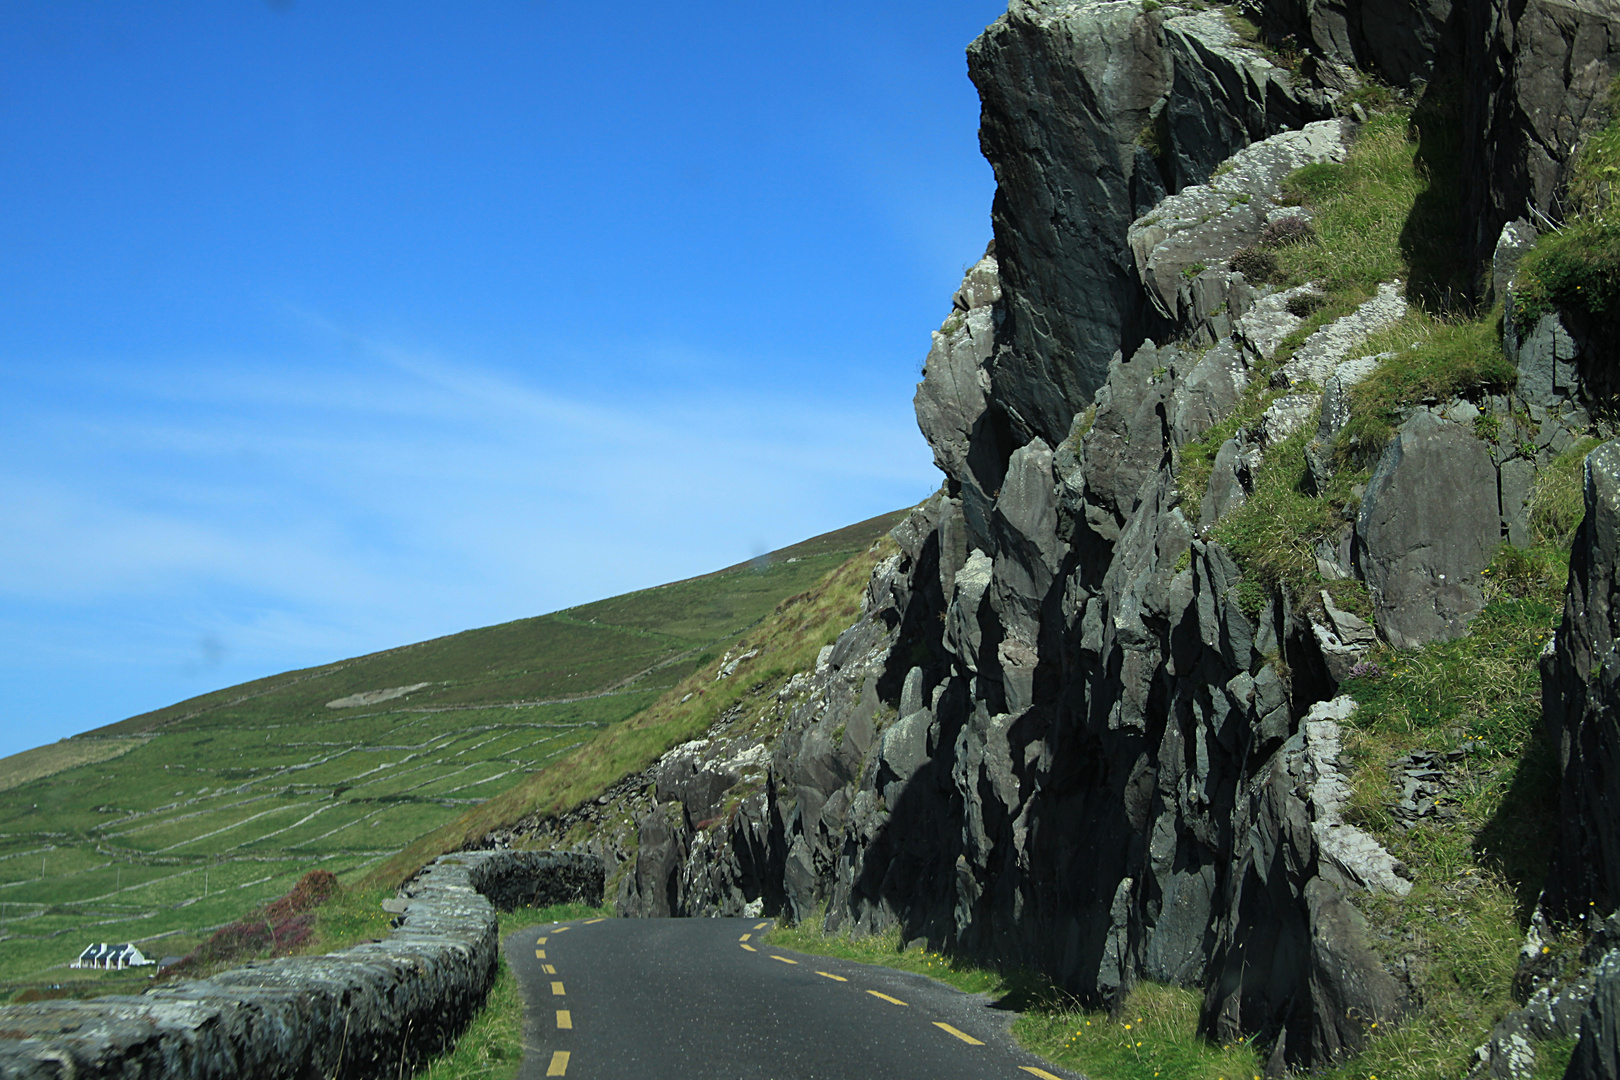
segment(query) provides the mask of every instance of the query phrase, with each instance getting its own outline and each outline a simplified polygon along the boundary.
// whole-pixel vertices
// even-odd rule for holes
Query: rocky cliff
[[[1103,0],[1016,0],[969,50],[969,71],[983,99],[982,146],[997,175],[993,246],[967,274],[928,355],[916,416],[946,481],[894,534],[900,550],[874,573],[860,617],[815,666],[623,785],[638,835],[608,854],[625,914],[688,915],[765,911],[870,933],[899,926],[903,938],[996,964],[1032,967],[1089,1005],[1115,1008],[1141,979],[1201,988],[1204,1032],[1223,1041],[1258,1038],[1276,1071],[1333,1063],[1413,1008],[1410,984],[1372,944],[1365,901],[1406,895],[1413,873],[1352,822],[1340,733],[1358,706],[1336,692],[1378,639],[1403,650],[1463,636],[1486,603],[1480,578],[1502,542],[1524,543],[1531,485],[1556,455],[1591,430],[1604,383],[1559,314],[1505,331],[1513,377],[1405,401],[1335,526],[1318,542],[1309,585],[1261,576],[1220,539],[1216,526],[1247,504],[1270,461],[1303,446],[1309,491],[1326,492],[1347,461],[1332,452],[1359,390],[1405,354],[1363,346],[1407,317],[1411,282],[1388,279],[1337,318],[1305,325],[1325,285],[1276,286],[1243,257],[1312,230],[1287,178],[1344,162],[1369,115],[1361,102],[1469,84],[1460,113],[1463,241],[1489,291],[1510,291],[1515,259],[1541,219],[1554,220],[1577,146],[1604,120],[1599,100],[1620,66],[1620,20],[1609,4],[1544,0],[1455,5],[1439,0],[1353,0],[1263,6],[1260,36],[1232,10]],[[1610,800],[1616,737],[1593,733],[1595,715],[1613,717],[1607,594],[1613,586],[1612,462],[1594,456],[1567,617],[1549,666],[1549,722],[1560,730],[1569,787],[1559,904],[1613,906],[1620,883]],[[1218,452],[1196,488],[1179,465],[1192,444],[1213,439]],[[1361,581],[1369,607],[1358,617],[1328,589]]]

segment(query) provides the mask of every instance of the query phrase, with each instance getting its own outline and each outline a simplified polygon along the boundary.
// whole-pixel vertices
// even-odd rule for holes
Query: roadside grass
[[[515,1075],[523,1057],[523,1000],[519,984],[503,956],[498,963],[497,975],[483,1007],[449,1050],[417,1066],[413,1075],[422,1080],[508,1080]]]
[[[796,925],[775,927],[765,935],[768,945],[921,974],[968,993],[983,993],[996,1000],[997,1007],[1019,1011],[1012,1033],[1025,1048],[1062,1067],[1107,1080],[1245,1080],[1262,1072],[1262,1063],[1249,1043],[1220,1048],[1196,1034],[1201,994],[1191,989],[1142,982],[1132,989],[1117,1016],[1080,1009],[1042,976],[1025,970],[1000,971],[984,968],[918,944],[906,947],[897,928],[867,938],[822,931],[824,912]]]
[[[848,560],[807,591],[782,601],[773,613],[733,646],[734,651],[760,650],[758,655],[739,664],[732,677],[716,679],[722,657],[715,657],[666,692],[654,705],[633,717],[602,732],[551,765],[415,841],[375,869],[366,879],[368,884],[393,887],[438,855],[465,847],[496,828],[513,824],[533,814],[558,815],[597,795],[627,775],[645,768],[667,750],[701,735],[726,711],[752,697],[761,687],[781,682],[796,672],[813,668],[819,649],[835,640],[859,611],[860,600],[874,565],[896,549],[888,538]]]
[[[499,962],[497,977],[484,1005],[450,1050],[418,1066],[414,1075],[425,1080],[506,1080],[515,1075],[525,1052],[523,1035],[524,1003],[519,985],[503,955]],[[538,907],[524,907],[499,914],[501,939],[516,930],[545,923],[614,916],[610,909],[575,903]]]

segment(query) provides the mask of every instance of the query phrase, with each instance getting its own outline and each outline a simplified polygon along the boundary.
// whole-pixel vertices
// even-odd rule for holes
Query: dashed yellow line
[[[544,972],[549,975],[555,975],[556,971],[554,966],[550,964],[545,964],[543,967]]]
[[[875,990],[867,990],[866,992],[871,995],[895,1005],[906,1006],[908,1003],[895,998]]]
[[[605,921],[605,918],[593,918],[585,921],[584,925],[590,925],[604,921]]]
[[[751,952],[757,952],[757,949],[753,946],[746,943],[742,943],[741,948]]]
[[[975,1038],[946,1023],[936,1021],[933,1025],[970,1045],[985,1045],[982,1041]]]
[[[1030,1066],[1019,1066],[1022,1070],[1044,1080],[1062,1080],[1059,1077],[1043,1069]]]
[[[542,946],[547,943],[547,937],[541,937],[537,939],[536,944]]]
[[[571,1014],[569,1010],[556,1010],[556,1025],[558,1029],[572,1029]]]
[[[547,1076],[565,1076],[570,1055],[569,1051],[554,1051],[546,1073]]]
[[[546,951],[543,949],[535,949],[535,955],[536,959],[542,960],[546,959]]]
[[[743,933],[739,939],[741,941],[745,942],[749,940],[752,935],[749,933]]]
[[[760,930],[765,928],[769,925],[769,921],[767,921],[756,924],[753,929],[756,930]]]
[[[559,926],[552,931],[552,933],[561,933],[572,928],[568,926]]]
[[[798,961],[779,955],[771,954],[771,958],[778,961],[788,964],[792,964],[796,965]]]
[[[834,974],[822,971],[817,971],[816,973],[831,980],[842,982],[848,982],[847,978]]]
[[[562,982],[558,981],[554,981],[550,983],[553,996],[565,996],[564,986]]]

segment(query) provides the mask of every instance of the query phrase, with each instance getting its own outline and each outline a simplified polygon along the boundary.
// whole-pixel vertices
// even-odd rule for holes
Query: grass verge
[[[821,913],[799,924],[770,930],[766,939],[773,946],[916,973],[971,993],[983,993],[995,999],[997,1007],[1020,1012],[1011,1029],[1022,1046],[1058,1066],[1109,1080],[1241,1080],[1263,1072],[1252,1045],[1217,1046],[1195,1034],[1201,996],[1196,990],[1145,983],[1133,988],[1118,1016],[1078,1009],[1042,976],[1025,970],[999,971],[980,967],[917,944],[907,948],[898,929],[862,938],[823,932]]]
[[[516,1074],[524,1053],[523,1031],[524,1003],[518,982],[503,957],[499,962],[497,977],[484,1005],[451,1049],[418,1067],[414,1075],[425,1080],[508,1080]],[[613,916],[610,910],[583,904],[573,903],[540,908],[527,907],[500,914],[500,935],[503,940],[511,932],[524,927],[550,922]]]

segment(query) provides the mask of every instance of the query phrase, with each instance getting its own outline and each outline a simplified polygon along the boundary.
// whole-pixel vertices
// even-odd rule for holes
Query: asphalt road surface
[[[850,1080],[915,1077],[930,1080],[1069,1080],[1072,1076],[1019,1049],[1008,1032],[1014,1014],[994,1009],[983,995],[968,995],[921,976],[770,947],[758,941],[772,923],[758,919],[594,919],[526,928],[507,937],[503,947],[528,1003],[520,1079],[563,1076],[585,1080]]]

